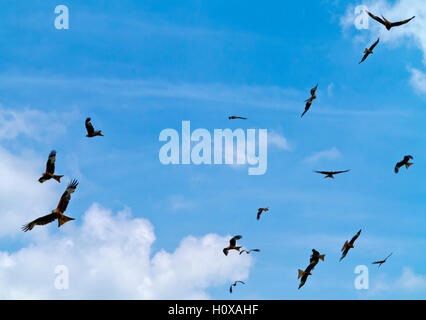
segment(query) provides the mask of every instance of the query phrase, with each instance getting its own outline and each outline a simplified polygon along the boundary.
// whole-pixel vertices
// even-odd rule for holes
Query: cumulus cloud
[[[155,240],[154,228],[149,221],[143,218],[132,218],[129,208],[115,214],[97,204],[93,204],[83,216],[81,226],[75,223],[66,225],[62,232],[44,237],[37,237],[37,233],[47,233],[45,229],[40,228],[34,229],[35,239],[30,245],[14,252],[0,252],[0,298],[5,299],[180,299],[209,299],[208,290],[210,286],[224,285],[235,279],[247,279],[252,260],[250,256],[241,256],[237,254],[223,255],[222,250],[230,239],[212,233],[199,238],[191,236],[185,237],[173,252],[162,250],[152,253],[152,246]],[[58,290],[55,286],[55,279],[63,275],[55,273],[55,268],[60,265],[67,266],[69,279],[69,288],[64,290]]]
[[[334,147],[328,150],[325,150],[314,153],[305,159],[304,162],[311,163],[315,163],[319,161],[324,159],[327,160],[334,160],[339,158],[342,156],[339,150]]]
[[[413,269],[408,267],[404,267],[400,276],[396,279],[392,280],[388,280],[383,276],[377,281],[375,283],[372,289],[371,294],[377,294],[383,292],[412,292],[417,292],[426,290],[426,275],[421,274],[417,274]]]

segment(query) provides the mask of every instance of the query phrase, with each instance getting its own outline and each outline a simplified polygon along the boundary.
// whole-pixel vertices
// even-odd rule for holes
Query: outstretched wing
[[[362,59],[359,63],[359,64],[365,61],[369,54],[368,52],[366,53],[365,53]]]
[[[338,171],[332,172],[333,176],[335,174],[345,173],[351,171],[349,170],[346,170],[342,171]]]
[[[49,155],[46,165],[46,173],[54,174],[55,169],[56,151],[54,150],[52,150]]]
[[[78,184],[78,181],[74,179],[68,184],[67,188],[64,193],[63,193],[59,202],[57,208],[61,213],[64,213],[66,209],[71,198],[71,195],[75,190]]]
[[[242,238],[242,236],[240,235],[236,235],[238,236],[234,236],[230,241],[230,245],[232,246],[236,246],[236,241]]]
[[[372,18],[382,24],[386,26],[386,24],[384,20],[377,16],[376,16],[368,11],[366,9],[367,14]]]
[[[414,16],[410,18],[402,21],[396,22],[391,23],[392,26],[399,26],[407,23],[416,17]]]
[[[318,87],[318,83],[314,88],[312,88],[310,92],[311,94],[312,97],[315,93]]]
[[[378,38],[378,39],[370,48],[370,50],[373,50],[379,42],[380,38]]]
[[[323,174],[327,174],[327,175],[331,173],[332,172],[324,171],[314,171],[317,173]]]
[[[410,155],[406,155],[406,157],[405,155],[403,161],[405,162],[409,162],[408,161],[413,159],[414,158]]]
[[[86,129],[88,134],[93,134],[94,132],[94,128],[92,124],[91,123],[91,119],[89,118],[87,118],[85,122]]]
[[[353,244],[359,236],[361,232],[361,230],[351,239],[350,244],[352,244],[353,246]]]
[[[56,213],[51,213],[51,214],[41,217],[23,226],[22,229],[25,232],[32,230],[35,225],[45,225],[52,222],[58,218],[58,214]]]

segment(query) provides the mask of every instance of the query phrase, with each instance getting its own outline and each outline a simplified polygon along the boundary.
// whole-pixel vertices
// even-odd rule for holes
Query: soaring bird
[[[300,282],[298,289],[300,289],[305,283],[309,275],[312,275],[311,272],[314,269],[315,265],[316,264],[309,264],[309,266],[304,271],[300,269],[298,269],[298,279],[301,279]]]
[[[56,151],[52,150],[49,155],[46,165],[46,168],[45,173],[42,174],[38,181],[42,183],[52,178],[59,182],[63,175],[54,175],[55,167],[56,155]]]
[[[397,172],[398,174],[400,168],[403,166],[407,167],[405,168],[408,169],[413,163],[408,162],[414,158],[410,155],[406,155],[403,160],[397,163],[394,170],[396,174]]]
[[[310,258],[310,264],[314,264],[316,265],[319,261],[320,260],[324,261],[325,255],[326,254],[321,255],[319,252],[314,249],[312,249],[312,254]]]
[[[236,281],[232,284],[231,285],[229,289],[229,290],[232,295],[232,287],[235,287],[237,284],[238,283],[246,284],[242,281]]]
[[[325,175],[324,179],[325,178],[333,178],[334,180],[334,175],[337,174],[345,173],[351,171],[349,170],[346,170],[342,171],[316,171],[314,172],[319,173]]]
[[[354,243],[355,241],[359,236],[361,232],[361,230],[359,230],[357,234],[351,239],[349,243],[346,240],[341,250],[342,251],[342,255],[339,261],[340,261],[347,255],[348,251],[352,248],[354,248]]]
[[[394,253],[391,253],[391,254],[387,256],[384,260],[378,261],[373,262],[372,264],[378,264],[379,269],[381,265],[387,261],[387,259]]]
[[[227,255],[229,250],[234,250],[241,251],[239,250],[243,247],[241,246],[236,246],[236,241],[242,238],[242,236],[240,235],[238,235],[231,238],[229,246],[223,249],[223,253],[226,255]]]
[[[369,48],[365,48],[364,53],[364,55],[362,59],[359,63],[359,64],[366,60],[367,57],[371,54],[373,54],[373,50],[378,43],[380,38],[378,38],[376,42],[368,49]]]
[[[52,210],[51,214],[41,217],[23,226],[22,229],[25,232],[32,230],[35,225],[45,225],[52,222],[57,219],[58,221],[58,228],[67,222],[76,219],[65,216],[64,213],[66,210],[69,202],[71,198],[71,195],[75,190],[78,184],[78,181],[74,179],[68,185],[66,191],[62,195],[56,209]]]
[[[87,118],[85,121],[85,124],[87,132],[86,138],[87,137],[103,136],[101,130],[95,131],[93,125],[91,123],[91,118]]]
[[[303,112],[301,116],[302,118],[309,109],[314,99],[316,99],[316,91],[318,87],[318,83],[314,88],[311,89],[310,94],[311,92],[311,97],[304,101],[306,102],[306,103],[304,112]]]
[[[241,250],[240,252],[240,256],[244,251],[246,254],[250,254],[252,252],[260,252],[260,250],[258,249],[253,249],[251,250]]]
[[[241,119],[245,120],[248,118],[237,116],[230,116],[227,118],[232,120],[233,119]]]
[[[269,211],[269,208],[259,208],[257,212],[257,220],[259,220],[261,216],[262,212],[266,212]]]
[[[393,27],[404,25],[410,21],[416,17],[414,16],[405,20],[397,22],[392,22],[388,21],[385,17],[382,16],[382,18],[378,17],[366,10],[366,11],[370,17],[377,21],[385,26],[387,30],[389,30]]]

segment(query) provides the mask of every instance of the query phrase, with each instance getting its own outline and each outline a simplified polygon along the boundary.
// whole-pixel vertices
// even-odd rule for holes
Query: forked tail
[[[62,225],[72,220],[76,220],[73,218],[71,218],[64,215],[63,215],[59,217],[58,220],[58,228]]]

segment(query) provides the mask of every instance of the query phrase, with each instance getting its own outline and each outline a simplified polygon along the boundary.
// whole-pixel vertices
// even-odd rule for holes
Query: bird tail
[[[54,175],[52,176],[53,178],[54,179],[58,182],[60,183],[60,179],[64,176],[62,175]]]
[[[305,272],[303,270],[299,269],[298,270],[298,279],[300,279],[303,275]]]
[[[64,215],[63,215],[58,218],[58,228],[62,226],[64,224],[72,220],[76,220],[73,218],[71,218]]]
[[[349,243],[347,242],[349,241],[345,241],[344,245],[341,250],[342,251],[346,248],[347,248]]]
[[[103,135],[101,130],[100,130],[96,132],[96,135],[99,136],[105,136]]]
[[[323,262],[324,261],[325,255],[324,253],[323,255],[319,255],[319,260],[320,258]]]
[[[409,163],[405,164],[405,165],[407,169],[412,165],[414,164],[412,163]]]

